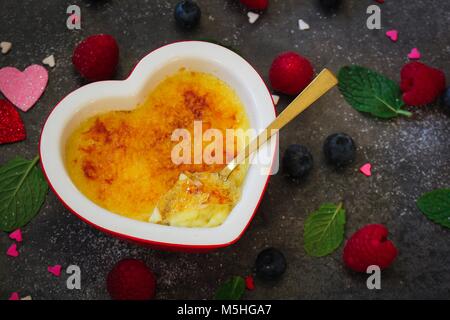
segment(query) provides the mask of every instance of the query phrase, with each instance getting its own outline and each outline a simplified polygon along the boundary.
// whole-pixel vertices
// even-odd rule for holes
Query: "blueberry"
[[[322,8],[327,11],[332,11],[337,10],[340,6],[342,2],[342,0],[319,0],[319,3]]]
[[[449,116],[450,116],[450,87],[449,87],[445,89],[440,99],[440,104],[443,109],[444,113]]]
[[[331,135],[325,140],[323,148],[325,157],[329,163],[334,165],[337,167],[342,167],[351,164],[355,160],[356,154],[356,147],[354,142],[352,138],[348,135],[344,133],[337,133],[332,135]]]
[[[198,25],[201,17],[201,10],[199,6],[195,2],[191,0],[185,0],[178,3],[175,8],[174,16],[176,21],[179,26],[185,29],[191,29]]]
[[[285,152],[282,160],[283,166],[284,171],[292,178],[296,180],[306,177],[309,173],[313,167],[313,158],[311,154],[305,146],[296,144],[294,144],[289,146]]]
[[[281,277],[284,273],[287,267],[286,260],[283,254],[278,250],[274,248],[267,248],[260,252],[257,257],[255,263],[255,268],[256,276],[261,279],[266,280],[275,280]]]

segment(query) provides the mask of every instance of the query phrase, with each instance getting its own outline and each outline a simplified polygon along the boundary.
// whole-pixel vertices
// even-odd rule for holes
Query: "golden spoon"
[[[336,85],[338,81],[334,75],[328,69],[324,69],[320,73],[286,108],[269,126],[254,139],[231,161],[218,174],[222,179],[227,180],[231,173],[253,153],[257,150],[276,133],[311,105],[323,95]]]
[[[324,69],[282,113],[261,133],[245,147],[241,152],[218,173],[207,173],[209,172],[190,174],[181,174],[178,182],[167,193],[162,196],[149,219],[150,222],[177,225],[181,223],[169,219],[176,219],[180,212],[186,212],[186,210],[192,212],[206,205],[209,195],[201,192],[192,193],[185,190],[185,189],[202,182],[207,183],[220,189],[230,189],[228,179],[232,172],[254,152],[257,150],[277,132],[291,121],[337,84],[338,82],[335,76],[329,70]]]

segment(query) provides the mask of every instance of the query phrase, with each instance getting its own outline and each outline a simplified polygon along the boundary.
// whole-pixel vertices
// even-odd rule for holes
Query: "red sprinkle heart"
[[[421,54],[419,50],[417,49],[419,48],[413,48],[409,54],[408,53],[408,58],[411,60],[419,60],[421,58]]]
[[[245,280],[246,288],[247,290],[251,291],[255,289],[254,278],[251,276],[247,276],[246,278],[245,276]]]
[[[49,272],[58,277],[61,275],[61,271],[62,267],[61,265],[57,265],[53,266],[49,266],[47,269],[48,271]]]
[[[9,238],[18,242],[22,242],[23,238],[22,240],[22,234],[20,229],[18,229],[9,234]]]
[[[372,175],[371,168],[372,170],[372,165],[369,163],[364,164],[360,169],[360,172],[364,174],[365,176],[370,177]]]
[[[397,42],[398,40],[398,31],[396,30],[390,30],[386,32],[386,36],[394,42]]]
[[[0,98],[0,144],[16,142],[26,139],[26,133],[25,128],[19,113],[13,105],[8,101]]]
[[[20,298],[18,292],[13,292],[9,298],[8,300],[20,300]]]
[[[9,256],[14,257],[18,257],[19,255],[19,253],[17,249],[17,245],[15,243],[11,245],[8,249],[6,253]]]

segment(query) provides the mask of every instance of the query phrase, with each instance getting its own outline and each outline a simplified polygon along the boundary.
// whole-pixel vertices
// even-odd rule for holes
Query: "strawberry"
[[[9,101],[0,98],[0,144],[16,142],[26,139],[26,133],[25,128],[19,113]]]
[[[433,102],[441,95],[444,90],[446,85],[446,81],[444,73],[437,69],[430,67],[425,64],[418,62],[409,62],[401,69],[401,82],[400,86],[403,93],[403,101],[407,104],[413,106],[418,106],[428,104]]]
[[[298,95],[312,80],[314,71],[310,62],[305,58],[294,52],[285,52],[276,57],[272,64],[269,76],[273,89],[282,93],[290,95]]]
[[[149,300],[154,298],[155,294],[156,280],[154,275],[151,270],[147,267],[143,261],[134,259],[125,259],[118,262],[109,273],[107,277],[107,289],[112,299],[117,300]]]
[[[269,2],[268,0],[240,0],[240,2],[252,10],[264,10],[268,8]]]
[[[111,79],[115,72],[117,67],[119,56],[119,49],[116,41],[112,36],[104,34],[99,34],[90,36],[83,40],[75,49],[73,54],[72,61],[77,71],[85,78],[90,81],[97,81]]]
[[[344,263],[351,269],[358,272],[366,272],[367,268],[372,265],[376,265],[382,269],[386,268],[393,262],[397,255],[397,250],[393,243],[387,239],[388,231],[385,226],[377,224],[372,224],[362,228],[352,235],[352,236],[347,242],[345,246],[343,255]]]

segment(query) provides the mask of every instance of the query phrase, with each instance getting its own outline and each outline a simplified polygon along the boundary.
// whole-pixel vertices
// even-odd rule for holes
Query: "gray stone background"
[[[280,138],[281,152],[294,142],[306,145],[314,155],[315,167],[309,178],[300,185],[291,184],[281,173],[272,178],[257,215],[242,239],[231,247],[207,254],[192,254],[160,252],[112,238],[90,227],[68,212],[51,191],[39,215],[23,229],[24,240],[18,259],[9,258],[4,253],[11,242],[5,233],[0,234],[0,299],[7,299],[13,290],[37,299],[108,299],[104,279],[112,266],[122,258],[133,257],[145,260],[158,276],[157,299],[210,299],[220,283],[231,276],[250,274],[257,252],[268,246],[278,247],[287,256],[288,268],[282,280],[270,285],[256,281],[256,290],[245,294],[246,299],[450,298],[450,232],[427,220],[416,208],[415,201],[420,194],[438,187],[447,187],[450,176],[450,120],[435,106],[414,109],[414,118],[382,121],[357,113],[334,90],[282,132]],[[58,65],[49,71],[49,86],[33,109],[22,115],[29,136],[25,142],[0,146],[0,164],[18,155],[33,158],[38,151],[39,134],[47,116],[61,98],[84,84],[73,69],[71,59],[73,48],[83,37],[98,33],[108,33],[115,36],[120,46],[120,64],[116,79],[124,79],[138,60],[151,50],[179,39],[212,39],[233,47],[254,65],[266,81],[272,59],[281,51],[294,50],[309,58],[317,71],[325,67],[337,72],[341,66],[354,63],[373,68],[396,80],[411,48],[418,47],[423,53],[422,61],[444,70],[449,77],[450,33],[450,2],[446,0],[411,1],[407,0],[387,0],[382,6],[382,30],[371,31],[366,28],[366,8],[375,2],[371,0],[344,0],[344,6],[334,15],[327,15],[319,9],[315,0],[271,0],[270,9],[253,25],[248,23],[245,9],[234,0],[197,0],[203,11],[201,26],[192,32],[183,32],[175,27],[172,14],[176,0],[44,1],[30,0],[24,1],[0,0],[0,41],[12,41],[13,47],[9,54],[0,56],[0,67],[13,66],[22,69],[54,53]],[[347,271],[342,262],[342,247],[331,255],[323,258],[311,258],[304,253],[302,236],[305,217],[323,202],[335,202],[344,199],[347,212],[346,238],[367,223],[383,223],[390,229],[390,237],[399,249],[399,256],[391,268],[382,273],[382,291],[369,291],[365,286],[366,276]],[[343,172],[336,172],[325,164],[321,149],[325,136],[340,131],[348,132],[358,144],[357,163]],[[66,273],[57,279],[46,271],[47,266],[59,263],[65,266],[76,264],[82,268],[82,289],[70,291],[65,287]],[[69,4],[78,4],[82,11],[82,31],[71,31],[66,28],[66,9]],[[374,175],[369,179],[358,173],[359,166],[368,161],[374,164]],[[400,30],[399,42],[393,43],[384,36],[385,31],[392,28]],[[296,23],[300,17],[308,22],[312,30],[299,31]],[[289,98],[283,96],[277,112],[287,105]]]

